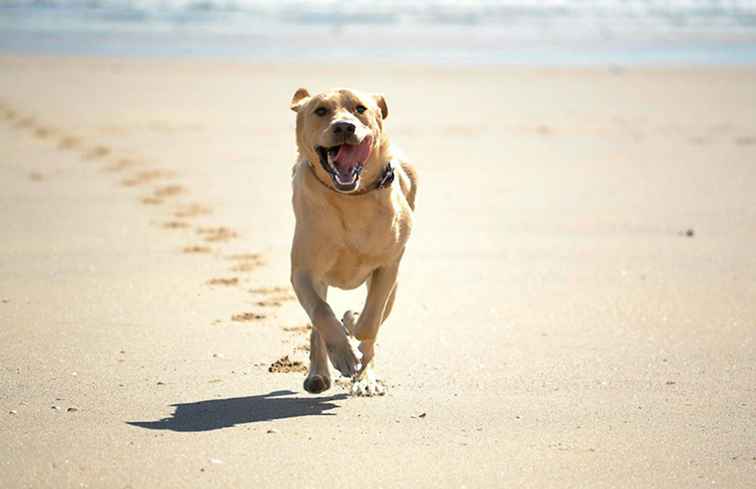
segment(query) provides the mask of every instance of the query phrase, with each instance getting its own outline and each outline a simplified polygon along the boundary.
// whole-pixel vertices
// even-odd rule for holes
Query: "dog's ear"
[[[294,94],[291,101],[290,105],[290,109],[296,112],[310,99],[310,95],[307,89],[303,88],[299,88]]]
[[[384,96],[380,94],[374,94],[373,97],[381,111],[383,120],[384,119],[386,119],[388,115],[388,110],[386,102]]]

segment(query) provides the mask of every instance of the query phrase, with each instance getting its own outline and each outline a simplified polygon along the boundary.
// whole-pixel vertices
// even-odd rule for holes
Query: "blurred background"
[[[545,65],[613,63],[624,64],[714,63],[739,64],[756,61],[756,0],[510,0],[338,1],[316,0],[7,0],[0,2],[0,48],[4,52],[152,56],[187,56],[241,58],[255,61],[304,60],[359,60],[367,57],[388,62],[412,62]]]

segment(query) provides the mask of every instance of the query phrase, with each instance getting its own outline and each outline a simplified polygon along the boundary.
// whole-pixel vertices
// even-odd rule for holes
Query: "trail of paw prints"
[[[0,103],[0,117],[9,121],[15,129],[28,131],[37,140],[50,142],[58,149],[62,151],[76,151],[83,162],[95,162],[106,163],[101,169],[105,172],[126,174],[120,181],[121,186],[139,188],[154,187],[149,195],[140,197],[141,203],[149,205],[157,205],[189,192],[183,186],[175,184],[163,185],[164,181],[175,178],[176,174],[171,170],[156,168],[151,168],[142,160],[128,156],[118,155],[109,145],[98,143],[89,143],[79,136],[53,127],[42,122],[36,117],[22,114],[5,103]],[[206,210],[202,214],[209,214],[209,209],[205,206]]]
[[[249,292],[253,296],[253,300],[249,303],[255,307],[250,310],[233,313],[230,317],[231,323],[256,323],[276,316],[276,310],[286,304],[295,300],[295,297],[292,290],[286,287],[265,287],[261,288],[250,289]],[[242,279],[238,276],[227,276],[223,277],[216,277],[207,281],[206,285],[212,288],[220,288],[237,287],[242,284]],[[213,324],[222,324],[223,320],[216,320]],[[255,254],[246,255],[235,255],[238,256],[259,256]],[[283,331],[287,331],[285,327]]]
[[[144,188],[151,187],[151,194],[140,198],[144,204],[155,205],[189,193],[186,188],[178,184],[164,184],[168,180],[176,178],[175,172],[169,169],[151,168],[144,161],[128,156],[119,155],[108,145],[95,142],[89,143],[79,136],[56,128],[43,122],[34,116],[23,114],[4,102],[0,101],[0,118],[10,122],[13,128],[27,131],[38,140],[53,143],[58,150],[77,151],[84,162],[104,162],[103,172],[127,174],[119,182],[124,187]],[[179,205],[174,212],[176,217],[190,218],[211,214],[209,206],[197,203]],[[171,225],[164,228],[173,229],[188,227],[184,225]]]
[[[206,280],[206,286],[221,290],[240,287],[250,280],[250,276],[267,263],[262,254],[252,252],[232,254],[223,254],[223,245],[240,237],[237,231],[228,226],[194,225],[195,220],[201,219],[205,223],[214,210],[207,204],[185,199],[192,194],[189,189],[180,183],[176,172],[168,168],[158,168],[140,158],[119,153],[109,146],[98,142],[88,142],[81,136],[57,129],[41,122],[35,117],[22,114],[6,104],[0,103],[0,117],[8,121],[17,129],[27,131],[39,141],[54,145],[59,151],[77,152],[82,162],[98,165],[103,174],[115,176],[118,185],[125,190],[139,192],[138,201],[142,205],[166,209],[169,216],[157,224],[162,230],[184,232],[191,241],[178,249],[180,253],[190,256],[208,256],[221,259],[228,273]],[[231,313],[228,317],[232,323],[250,323],[259,322],[273,317],[277,309],[294,300],[293,292],[287,287],[252,288],[254,310]],[[28,177],[34,181],[43,181],[45,176],[35,171]],[[221,324],[222,320],[215,320],[214,324]],[[163,205],[170,203],[169,207]]]
[[[296,297],[290,287],[266,287],[262,288],[258,288],[250,289],[249,292],[257,297],[256,305],[263,307],[282,307],[285,303],[295,301]]]
[[[278,286],[274,287],[258,287],[247,290],[252,296],[253,309],[232,314],[230,320],[232,324],[270,325],[268,320],[276,316],[276,311],[288,303],[293,303],[296,299],[291,287]],[[268,373],[303,373],[307,371],[306,359],[309,354],[309,337],[312,326],[308,324],[301,325],[283,326],[282,331],[287,334],[281,343],[287,344],[296,343],[289,353],[282,356],[268,366]],[[228,276],[210,279],[206,284],[213,288],[230,287],[238,287],[241,283],[240,276]],[[238,263],[259,266],[260,254],[235,254],[226,258],[238,264],[233,268],[239,270]],[[215,320],[212,325],[218,325],[225,324],[223,320]]]
[[[255,253],[244,253],[226,256],[226,260],[232,263],[230,271],[241,273],[248,273],[253,272],[260,267],[265,265],[266,263],[262,255]]]
[[[293,349],[295,353],[300,353],[309,354],[310,350],[310,343],[309,339],[313,325],[307,324],[299,325],[283,327],[284,332],[291,334],[296,343]]]
[[[83,162],[94,162],[105,163],[101,168],[103,172],[123,175],[119,182],[121,186],[128,188],[143,189],[147,188],[152,191],[147,195],[143,195],[138,199],[142,204],[154,206],[173,201],[189,192],[184,186],[169,182],[176,178],[176,173],[170,169],[153,168],[141,159],[118,154],[109,145],[98,143],[89,143],[79,136],[53,127],[42,122],[34,116],[22,114],[6,103],[0,102],[0,117],[10,122],[15,129],[28,131],[37,140],[54,144],[56,148],[62,151],[76,151]],[[199,203],[178,204],[174,202],[176,206],[171,217],[176,217],[161,224],[162,229],[185,229],[191,227],[187,221],[192,218],[211,214],[209,206]],[[44,181],[44,176],[37,172],[29,177],[34,181]],[[218,239],[229,237],[233,233],[228,231]]]
[[[176,174],[173,170],[153,167],[140,159],[129,156],[119,155],[109,146],[101,143],[89,143],[79,136],[62,131],[42,122],[34,116],[22,114],[6,103],[0,102],[0,117],[11,123],[15,129],[27,131],[38,140],[54,144],[57,149],[78,152],[82,161],[105,163],[101,168],[103,172],[124,175],[119,178],[120,186],[141,190],[148,189],[149,194],[140,196],[139,201],[144,205],[157,206],[170,201],[174,204],[170,218],[159,224],[163,230],[182,230],[192,228],[191,220],[211,215],[212,209],[208,205],[198,202],[189,202],[181,203],[176,200],[191,193],[186,187],[176,182]],[[196,230],[202,241],[214,243],[226,242],[238,237],[238,233],[228,227],[201,227]],[[188,245],[181,250],[186,254],[210,254],[215,250],[199,245]],[[261,259],[254,262],[246,261],[240,264],[240,271],[249,272],[263,264]],[[39,182],[45,180],[45,176],[40,172],[33,172],[28,176],[32,181]]]
[[[0,119],[7,121],[12,129],[28,132],[33,138],[40,140],[45,140],[53,138],[57,135],[58,131],[51,126],[40,123],[32,116],[25,115],[17,111],[5,103],[0,102]],[[33,171],[28,174],[30,180],[34,182],[41,182],[47,180],[48,177],[41,171]]]
[[[298,344],[294,346],[290,353],[284,355],[269,365],[268,370],[269,373],[297,373],[306,374],[308,367],[306,360],[310,353],[309,338],[312,326],[307,324],[305,325],[289,326],[283,327],[283,331],[293,337]]]

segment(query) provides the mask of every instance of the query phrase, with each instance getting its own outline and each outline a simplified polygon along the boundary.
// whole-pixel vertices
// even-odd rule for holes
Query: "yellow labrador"
[[[383,394],[384,389],[371,371],[375,341],[379,328],[391,311],[396,294],[398,269],[412,228],[417,180],[414,169],[393,148],[382,126],[389,113],[384,97],[343,89],[312,95],[305,89],[298,89],[289,106],[297,113],[296,132],[298,159],[293,169],[293,203],[296,225],[291,254],[291,280],[299,301],[312,322],[310,368],[303,387],[310,393],[320,393],[331,387],[328,359],[343,376],[354,377],[353,393],[361,395]],[[326,300],[328,288],[353,289],[367,283],[367,300],[357,319],[348,310],[341,323]],[[360,358],[348,342],[348,333],[359,339]]]

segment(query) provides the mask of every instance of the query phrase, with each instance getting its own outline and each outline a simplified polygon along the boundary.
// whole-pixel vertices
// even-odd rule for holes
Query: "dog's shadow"
[[[189,432],[210,431],[247,423],[306,416],[325,415],[335,415],[329,411],[339,407],[333,401],[347,399],[345,393],[326,397],[285,397],[296,393],[288,390],[283,390],[255,396],[207,400],[189,403],[170,405],[176,409],[172,416],[154,421],[130,421],[126,424],[138,427],[155,430],[169,430],[179,432]]]

